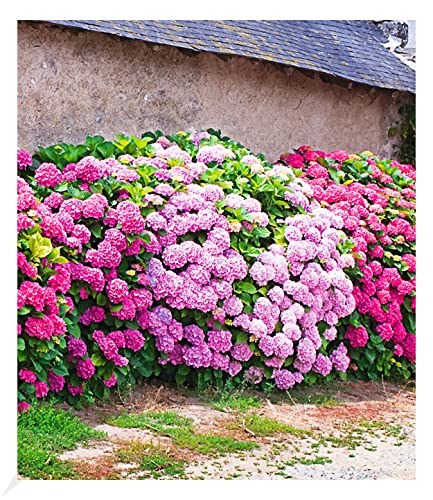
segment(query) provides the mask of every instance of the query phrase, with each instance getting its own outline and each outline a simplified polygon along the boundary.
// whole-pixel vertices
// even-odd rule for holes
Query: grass
[[[184,471],[189,462],[177,458],[174,453],[169,451],[160,445],[156,445],[149,443],[144,443],[137,441],[132,441],[129,445],[124,448],[118,450],[117,455],[120,461],[124,463],[138,463],[138,469],[147,473],[143,478],[144,479],[149,475],[155,479],[164,477],[180,479],[184,477]]]
[[[332,460],[328,458],[320,456],[317,456],[313,458],[308,458],[304,456],[305,457],[296,457],[288,461],[280,462],[284,466],[293,466],[297,464],[308,465],[323,465],[327,463],[332,463]]]
[[[406,437],[402,432],[402,427],[398,425],[394,426],[383,421],[359,420],[351,423],[347,422],[342,424],[342,432],[340,432],[338,437],[335,435],[322,435],[317,442],[311,444],[313,448],[330,445],[334,448],[345,448],[349,450],[354,450],[358,447],[363,447],[368,451],[377,451],[377,446],[370,442],[369,438],[379,438],[382,436],[393,437],[396,441],[395,446],[400,446]]]
[[[226,412],[230,411],[233,412],[245,412],[254,409],[259,408],[262,404],[262,400],[255,396],[247,396],[241,393],[232,393],[222,392],[215,401],[210,401],[211,407],[219,411]]]
[[[169,411],[148,411],[148,412],[135,415],[123,414],[117,417],[113,417],[107,420],[107,423],[120,427],[127,428],[148,428],[158,430],[162,432],[167,432],[173,429],[179,428],[192,429],[193,425],[192,419],[183,417],[175,412]]]
[[[167,411],[153,412],[149,411],[138,415],[122,415],[116,418],[111,419],[107,422],[118,427],[137,428],[148,428],[152,431],[162,433],[172,438],[173,444],[179,448],[191,450],[201,454],[221,454],[230,453],[252,449],[257,447],[257,444],[249,441],[240,441],[230,437],[226,437],[210,434],[199,433],[195,431],[192,420],[181,416],[174,412],[165,412]]]
[[[320,393],[312,394],[304,391],[296,390],[291,390],[289,398],[292,404],[308,404],[328,408],[337,406],[342,404],[325,391],[325,393]]]
[[[18,473],[24,477],[32,479],[54,479],[77,478],[77,475],[70,463],[61,461],[57,457],[62,451],[74,449],[78,443],[85,443],[92,439],[103,438],[105,434],[88,427],[68,411],[54,408],[52,404],[39,404],[18,415],[17,438],[18,448],[17,452],[18,458]]]
[[[301,437],[306,437],[311,435],[311,431],[296,428],[269,418],[258,415],[250,414],[248,415],[239,416],[234,423],[228,425],[228,427],[233,429],[246,428],[258,436],[267,436],[279,433],[284,434],[289,434]]]

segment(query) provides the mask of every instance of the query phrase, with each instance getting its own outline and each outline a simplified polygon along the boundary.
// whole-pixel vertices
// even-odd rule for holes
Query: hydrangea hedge
[[[339,336],[349,341],[349,354],[353,362],[353,367],[360,370],[360,374],[376,381],[381,373],[387,376],[394,374],[407,378],[414,373],[415,362],[416,254],[415,246],[416,172],[413,167],[390,160],[381,160],[368,151],[358,155],[349,155],[343,151],[335,151],[328,154],[303,146],[294,154],[282,154],[280,160],[283,164],[292,166],[296,173],[312,187],[314,198],[331,211],[343,218],[343,229],[356,245],[353,250],[356,266],[346,271],[354,284],[353,292],[356,302],[356,310],[340,322]]]
[[[414,240],[404,232],[405,241],[395,250],[403,223],[413,224],[414,204],[406,218],[401,218],[403,198],[414,185],[392,188],[401,195],[386,205],[376,202],[370,212],[382,221],[383,215],[375,206],[385,209],[388,240],[378,245],[385,253],[371,256],[360,240],[366,237],[361,227],[347,226],[349,207],[336,206],[317,191],[332,191],[332,182],[358,161],[369,164],[369,159],[345,161],[316,153],[304,150],[291,157],[271,166],[262,155],[253,156],[246,148],[211,129],[206,132],[165,136],[160,132],[144,134],[142,138],[121,136],[111,143],[100,136],[88,137],[82,146],[61,144],[41,149],[32,157],[22,150],[18,151],[18,311],[19,409],[25,409],[31,400],[52,394],[73,403],[81,396],[103,398],[117,385],[133,384],[142,377],[163,376],[182,384],[198,379],[220,383],[229,378],[236,384],[246,382],[267,388],[289,389],[299,383],[313,384],[318,378],[361,372],[372,378],[381,372],[409,377],[414,369],[413,319],[414,271]],[[377,299],[385,320],[372,305],[366,310],[361,294],[372,296],[372,289],[380,270],[382,281],[389,284],[390,304]],[[310,168],[325,165],[331,177],[320,183]],[[367,186],[349,171],[346,178],[354,180],[350,187]],[[375,166],[387,165],[374,158]],[[398,304],[401,317],[393,304]]]

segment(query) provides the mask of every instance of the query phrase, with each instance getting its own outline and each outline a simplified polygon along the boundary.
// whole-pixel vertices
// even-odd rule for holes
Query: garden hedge
[[[144,133],[141,138],[118,135],[112,143],[100,136],[88,137],[81,146],[62,144],[40,149],[33,157],[21,149],[18,153],[18,390],[19,409],[25,409],[33,399],[54,396],[74,404],[81,399],[106,398],[113,387],[130,385],[154,375],[183,383],[250,383],[266,390],[286,389],[332,377],[412,376],[415,368],[414,322],[415,292],[415,182],[414,169],[364,154],[354,158],[340,152],[326,155],[304,147],[273,165],[211,128],[206,132],[165,136],[160,131]]]

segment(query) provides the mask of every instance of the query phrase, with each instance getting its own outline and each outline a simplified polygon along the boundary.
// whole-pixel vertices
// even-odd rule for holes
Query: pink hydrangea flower
[[[58,169],[56,165],[52,163],[43,163],[35,170],[35,179],[39,186],[51,187],[55,187],[62,182],[62,172]]]

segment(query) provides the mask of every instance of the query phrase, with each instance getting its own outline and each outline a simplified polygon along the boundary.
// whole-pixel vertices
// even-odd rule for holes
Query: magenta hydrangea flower
[[[232,377],[236,376],[242,369],[242,365],[240,362],[236,361],[232,361],[226,370]]]
[[[143,348],[145,341],[144,342],[144,337],[140,331],[128,329],[124,331],[124,336],[126,343],[126,347],[136,352]]]
[[[352,326],[354,325],[349,325],[346,331],[345,336],[349,341],[352,347],[356,348],[357,347],[364,347],[367,343],[369,339],[368,332],[364,326],[356,327]]]
[[[25,382],[33,384],[35,381],[36,383],[37,378],[34,372],[30,370],[26,369],[23,369],[18,372],[19,377]]]
[[[43,163],[35,170],[35,179],[39,186],[51,187],[55,187],[62,182],[62,172],[58,169],[56,165],[52,163]]]
[[[115,375],[113,374],[112,374],[109,379],[105,379],[103,380],[103,384],[107,387],[114,387],[117,383],[117,379]]]
[[[18,148],[17,151],[17,165],[19,170],[25,170],[26,168],[27,167],[32,165],[32,157],[28,152],[23,149]]]
[[[77,386],[74,386],[70,384],[68,384],[67,387],[72,396],[76,396],[84,394],[83,393],[83,388],[81,385]]]
[[[47,384],[41,381],[37,380],[34,384],[35,388],[35,396],[40,399],[41,398],[43,398],[48,395],[49,389],[47,385]]]
[[[18,412],[20,412],[27,411],[31,406],[30,404],[24,401],[20,401],[17,406]]]
[[[83,379],[87,379],[91,378],[94,374],[96,369],[91,359],[89,358],[85,360],[81,359],[77,362],[76,367],[76,371],[78,376]]]
[[[60,392],[63,388],[65,384],[65,378],[56,374],[51,370],[48,373],[49,390],[53,392]]]
[[[83,358],[87,353],[87,346],[85,342],[81,339],[72,337],[70,337],[67,343],[67,347],[72,357],[81,358]]]
[[[118,279],[114,279],[108,283],[106,288],[108,297],[110,301],[115,304],[122,302],[128,295],[128,284],[124,280]]]

